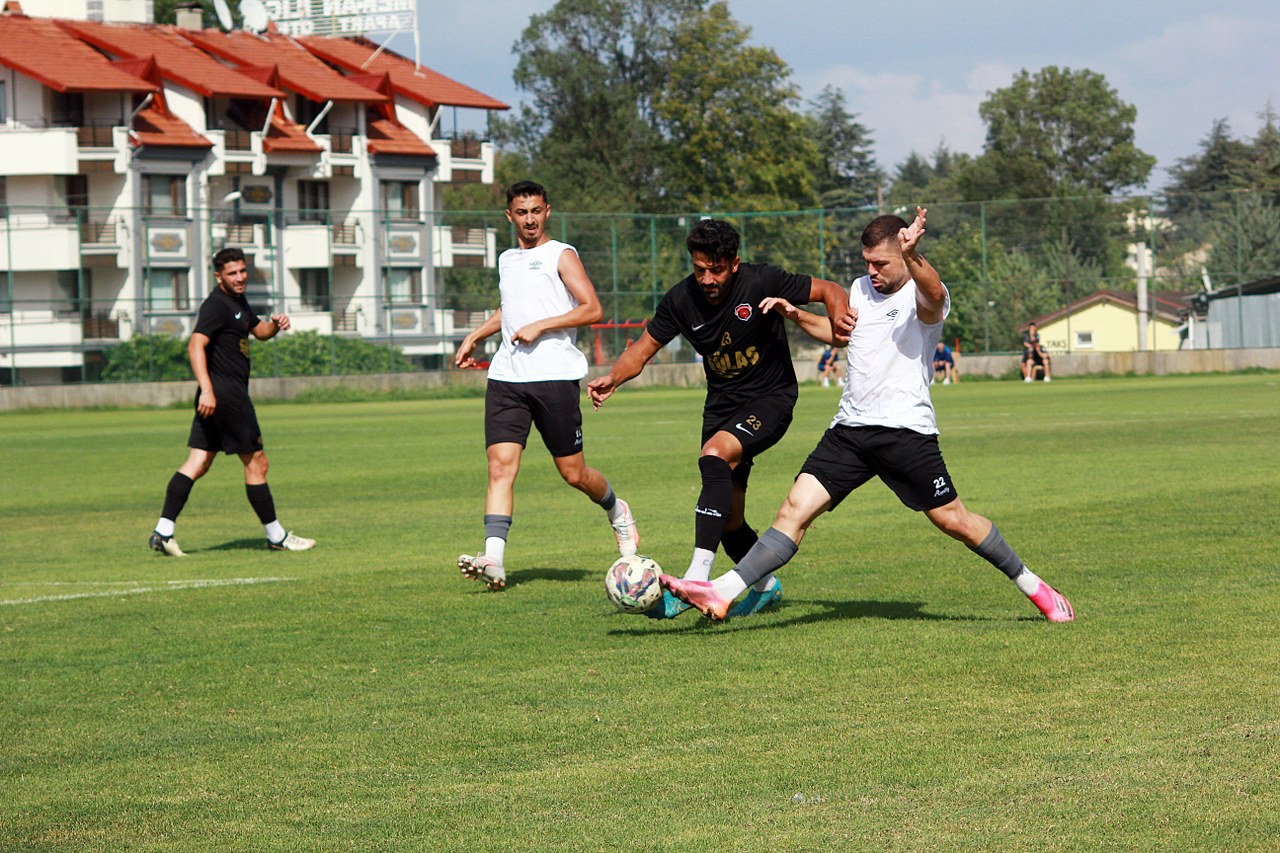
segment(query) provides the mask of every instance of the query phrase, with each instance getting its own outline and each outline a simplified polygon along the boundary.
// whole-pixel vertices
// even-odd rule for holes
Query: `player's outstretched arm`
[[[547,331],[559,329],[574,328],[598,322],[603,318],[603,310],[594,287],[576,251],[565,249],[559,256],[557,272],[578,305],[566,313],[527,324],[513,333],[512,342],[518,344],[530,344]]]
[[[921,322],[931,325],[942,320],[946,294],[946,290],[940,277],[931,264],[917,251],[919,244],[925,233],[927,209],[918,207],[916,217],[908,228],[900,230],[898,237],[904,260],[917,287],[918,314]]]
[[[810,297],[811,302],[822,301],[827,309],[827,319],[833,345],[840,346],[846,345],[856,324],[857,314],[849,305],[848,296],[844,288],[832,281],[812,278]]]
[[[782,297],[766,297],[758,306],[763,314],[772,311],[780,314],[785,318],[795,323],[803,331],[811,337],[823,343],[830,344],[835,343],[831,325],[825,317],[798,308]]]
[[[501,310],[499,309],[463,339],[455,355],[455,366],[462,369],[471,369],[476,367],[477,363],[472,354],[479,343],[488,338],[499,331],[501,327]]]
[[[660,350],[662,345],[645,330],[637,341],[629,347],[624,352],[615,362],[609,373],[590,381],[587,386],[587,394],[596,410],[623,384],[638,375],[644,367]]]

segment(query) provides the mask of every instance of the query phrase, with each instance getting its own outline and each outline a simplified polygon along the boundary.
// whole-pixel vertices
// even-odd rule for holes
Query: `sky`
[[[1234,136],[1251,138],[1261,124],[1258,115],[1270,103],[1280,112],[1280,3],[1275,0],[1074,0],[1068,3],[1039,0],[918,0],[908,3],[857,3],[828,0],[728,0],[732,17],[752,29],[752,43],[772,48],[788,65],[804,100],[830,85],[844,92],[847,108],[871,131],[877,162],[890,173],[913,151],[928,155],[942,142],[952,151],[979,154],[986,134],[977,106],[994,90],[1009,86],[1017,72],[1051,65],[1100,72],[1122,100],[1137,107],[1136,144],[1159,161],[1147,188],[1159,191],[1167,181],[1166,169],[1196,152],[1217,118],[1227,118]],[[552,9],[555,0],[418,0],[421,63],[514,106],[524,99],[511,78],[517,59],[512,48],[532,15]],[[391,43],[397,51],[413,56],[412,38],[402,34]]]

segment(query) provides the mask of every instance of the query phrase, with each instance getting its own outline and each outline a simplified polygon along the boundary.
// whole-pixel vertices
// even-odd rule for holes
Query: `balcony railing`
[[[80,223],[80,239],[82,244],[105,245],[117,245],[117,223],[113,221],[85,221]]]
[[[232,129],[225,130],[225,146],[227,151],[248,152],[252,151],[252,132],[246,130]]]
[[[114,148],[113,125],[89,125],[77,127],[77,145],[81,148]]]
[[[456,158],[471,159],[481,159],[482,155],[482,140],[471,138],[463,138],[450,140],[450,147],[452,156]]]

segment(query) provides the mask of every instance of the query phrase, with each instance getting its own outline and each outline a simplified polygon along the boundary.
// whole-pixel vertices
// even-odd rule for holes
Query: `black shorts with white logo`
[[[828,430],[803,465],[800,472],[814,476],[831,496],[833,508],[854,490],[876,476],[891,488],[904,505],[916,511],[935,509],[955,500],[958,496],[940,451],[937,436],[923,434],[910,429],[835,425]]]
[[[792,421],[796,398],[789,396],[776,395],[758,398],[747,402],[718,402],[708,399],[704,409],[702,439],[704,445],[716,433],[722,431],[729,433],[739,440],[743,448],[742,461],[734,470],[733,479],[745,488],[754,458],[775,445],[784,437]]]
[[[214,388],[216,406],[213,414],[208,417],[201,417],[198,412],[200,393],[198,389],[194,398],[197,409],[189,435],[188,446],[195,449],[232,454],[252,453],[263,450],[263,442],[254,406],[249,396],[247,387],[228,385]]]
[[[488,380],[485,401],[485,435],[486,447],[499,443],[511,442],[526,446],[531,424],[535,425],[552,457],[568,457],[583,451],[582,418],[580,407],[580,383],[573,380],[559,380],[519,383]]]

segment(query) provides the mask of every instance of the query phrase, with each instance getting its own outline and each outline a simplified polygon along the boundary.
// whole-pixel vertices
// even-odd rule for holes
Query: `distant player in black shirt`
[[[824,303],[837,341],[844,342],[853,326],[845,291],[833,282],[790,273],[769,265],[740,263],[738,233],[728,222],[703,219],[686,238],[695,271],[666,293],[639,339],[620,356],[609,373],[588,383],[588,395],[597,409],[622,384],[638,375],[652,358],[677,335],[682,335],[702,357],[707,384],[699,465],[703,487],[695,510],[695,547],[686,578],[707,580],[717,547],[723,544],[726,554],[737,562],[756,541],[756,532],[745,523],[745,494],[753,459],[780,441],[789,426],[799,391],[781,314],[761,309],[761,303],[770,298]],[[763,578],[734,615],[750,614],[780,599],[780,585],[775,577]],[[647,614],[655,618],[672,618],[688,607],[668,594]]]
[[[248,275],[245,254],[239,249],[227,247],[213,257],[214,276],[218,286],[203,302],[187,349],[197,385],[195,413],[188,443],[190,448],[188,459],[170,479],[160,519],[149,541],[150,548],[168,556],[186,556],[173,538],[176,520],[186,502],[195,481],[207,473],[219,451],[238,454],[244,464],[247,499],[263,523],[270,549],[297,551],[313,548],[315,541],[286,532],[277,519],[266,476],[268,467],[255,411],[248,392],[250,369],[249,335],[264,341],[291,327],[286,314],[273,315],[268,321],[258,318],[244,296]]]

